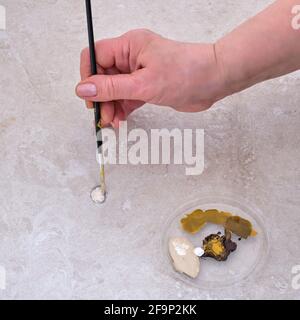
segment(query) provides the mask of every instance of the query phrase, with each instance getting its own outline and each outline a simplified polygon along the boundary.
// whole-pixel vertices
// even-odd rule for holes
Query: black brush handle
[[[96,76],[97,72],[97,65],[96,60],[95,43],[94,39],[93,20],[91,2],[91,0],[86,0],[86,5],[87,25],[88,29],[89,47],[90,54],[91,74]],[[100,125],[101,117],[101,106],[100,102],[93,102],[95,119],[95,124],[97,140],[97,148],[101,150],[102,144],[102,138]]]

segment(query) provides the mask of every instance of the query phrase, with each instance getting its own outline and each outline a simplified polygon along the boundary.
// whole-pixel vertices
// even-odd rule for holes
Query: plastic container
[[[167,269],[175,279],[183,281],[189,285],[203,289],[218,288],[229,286],[249,280],[259,275],[259,273],[267,258],[269,250],[267,231],[264,224],[263,215],[258,208],[246,203],[245,201],[224,197],[204,198],[201,197],[183,205],[170,215],[171,218],[167,221],[162,242],[164,261]],[[200,263],[200,272],[197,278],[193,279],[183,274],[178,273],[173,267],[172,260],[168,252],[168,245],[170,237],[184,237],[188,239],[193,243],[195,247],[201,247],[205,237],[211,234],[221,232],[224,234],[224,230],[222,226],[207,224],[199,233],[192,235],[182,230],[180,221],[185,214],[190,213],[196,209],[200,209],[204,210],[211,209],[216,209],[229,212],[249,220],[258,233],[256,237],[252,237],[239,241],[236,235],[232,235],[232,240],[236,242],[238,246],[236,251],[232,253],[225,262],[219,262],[211,258],[201,258]]]

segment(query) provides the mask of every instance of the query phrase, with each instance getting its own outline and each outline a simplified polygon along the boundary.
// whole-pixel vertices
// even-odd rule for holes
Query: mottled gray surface
[[[163,299],[300,298],[300,291],[292,288],[292,266],[300,264],[300,168],[300,134],[300,72],[268,82],[222,101],[210,111],[198,115],[178,114],[169,109],[147,106],[130,117],[130,125],[145,128],[202,128],[206,129],[205,144],[205,172],[199,177],[186,177],[182,167],[166,166],[107,166],[109,197],[105,205],[97,207],[90,201],[89,191],[97,183],[97,170],[92,122],[93,116],[74,95],[74,87],[79,77],[79,52],[86,44],[86,31],[83,1],[44,0],[40,1],[1,0],[7,9],[7,32],[0,31],[0,143],[0,266],[5,267],[7,274],[6,290],[0,290],[0,299],[42,298],[127,299]],[[271,241],[271,252],[259,278],[221,290],[203,290],[190,287],[172,277],[161,261],[161,240],[165,223],[175,209],[189,198],[201,197],[202,192],[211,195],[224,192],[246,199],[262,210]],[[196,0],[141,1],[137,0],[95,0],[95,25],[97,38],[114,36],[133,28],[146,27],[172,38],[185,41],[213,41],[271,2],[266,0]]]

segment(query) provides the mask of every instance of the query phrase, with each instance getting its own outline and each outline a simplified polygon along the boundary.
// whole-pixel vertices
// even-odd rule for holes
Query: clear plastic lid
[[[250,277],[254,277],[258,275],[268,255],[268,237],[264,222],[262,213],[256,208],[240,200],[235,200],[223,197],[205,198],[199,198],[182,206],[172,214],[170,219],[166,225],[162,243],[163,248],[164,262],[168,271],[177,279],[179,279],[192,286],[202,288],[219,288],[231,285],[248,280]],[[204,238],[211,234],[215,234],[219,232],[224,233],[223,227],[218,225],[208,224],[198,233],[192,235],[182,230],[180,222],[185,215],[197,209],[205,210],[210,209],[216,209],[234,214],[251,221],[254,228],[258,233],[256,237],[251,237],[246,240],[242,239],[240,242],[238,236],[232,234],[232,240],[237,243],[237,249],[228,257],[227,261],[219,262],[211,258],[201,258],[200,263],[200,272],[197,278],[193,279],[183,274],[177,273],[173,267],[172,260],[168,252],[168,247],[169,239],[173,237],[183,237],[188,239],[193,243],[195,247],[202,247]]]

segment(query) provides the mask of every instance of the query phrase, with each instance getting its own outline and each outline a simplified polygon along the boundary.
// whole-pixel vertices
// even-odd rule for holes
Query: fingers
[[[125,101],[119,101],[115,102],[115,112],[113,122],[112,120],[111,125],[115,128],[119,128],[120,124],[121,121],[125,121],[130,114],[135,110],[144,105],[144,102],[142,101],[127,100]]]
[[[80,65],[80,70],[81,80],[85,80],[87,78],[91,75],[91,68],[90,61],[89,50],[90,49],[86,48],[81,52]]]
[[[115,103],[113,102],[103,102],[105,103],[101,103],[101,125],[102,127],[106,127],[110,125],[113,121],[115,116]],[[93,109],[93,102],[87,102],[87,106],[89,109]]]
[[[80,65],[81,81],[76,90],[77,95],[81,98],[85,100],[88,108],[93,108],[93,101],[97,101],[102,102],[101,111],[102,125],[105,126],[112,124],[118,127],[120,122],[126,119],[129,114],[137,108],[145,103],[140,101],[147,101],[150,92],[149,88],[152,81],[147,73],[144,73],[144,69],[138,70],[140,67],[137,62],[139,54],[144,46],[150,41],[154,34],[147,30],[133,30],[120,37],[98,41],[96,44],[97,76],[91,76],[90,53],[88,48],[84,49],[81,54],[81,61]],[[148,81],[144,78],[148,76]]]
[[[104,69],[115,67],[122,73],[129,73],[136,70],[138,66],[137,60],[140,53],[145,46],[155,37],[158,37],[153,32],[143,29],[130,31],[119,37],[97,41],[95,46],[96,54],[96,59],[98,67]],[[89,48],[82,50],[80,68],[82,81],[91,75],[90,59]]]
[[[93,102],[89,101],[86,101],[86,105],[88,109],[93,109]]]
[[[123,109],[118,102],[116,102],[115,109],[115,115],[113,121],[111,123],[112,127],[116,129],[119,128],[120,124],[121,121],[125,121],[127,117]]]
[[[119,73],[119,72],[117,68],[115,67],[111,67],[113,68],[109,68],[105,70],[105,74],[110,75],[120,74]],[[91,101],[86,101],[86,105],[88,109],[93,108],[93,102]]]
[[[113,122],[115,115],[115,103],[113,102],[105,102],[101,104],[101,126],[104,127],[108,126]]]
[[[143,101],[129,100],[125,100],[120,102],[120,106],[122,107],[125,112],[127,118],[133,111],[134,111],[144,105],[146,103]]]
[[[115,67],[122,73],[130,73],[129,60],[129,43],[124,37],[118,37],[120,38],[107,39],[96,42],[96,59],[98,68],[102,69],[107,69]],[[90,58],[89,48],[85,48],[81,54],[80,71],[81,75],[81,79],[84,80],[89,77],[90,77],[91,73]],[[97,73],[103,73],[102,71]]]
[[[91,76],[91,72],[90,57],[89,49],[87,48],[81,52],[80,68],[80,72],[81,78],[82,81]],[[102,68],[98,63],[97,65],[97,74],[104,74],[104,68]]]
[[[101,126],[103,127],[107,127],[111,125],[115,128],[118,128],[119,126],[120,121],[125,121],[131,113],[145,104],[143,101],[127,100],[123,101],[107,102],[105,102],[101,104]],[[93,108],[93,103],[91,101],[92,107],[90,108]]]
[[[81,98],[88,101],[96,101],[105,102],[119,100],[138,100],[147,101],[148,99],[149,90],[148,89],[150,84],[149,82],[145,82],[144,69],[142,69],[130,74],[106,75],[98,75],[90,77],[78,84],[76,88],[76,94]]]

